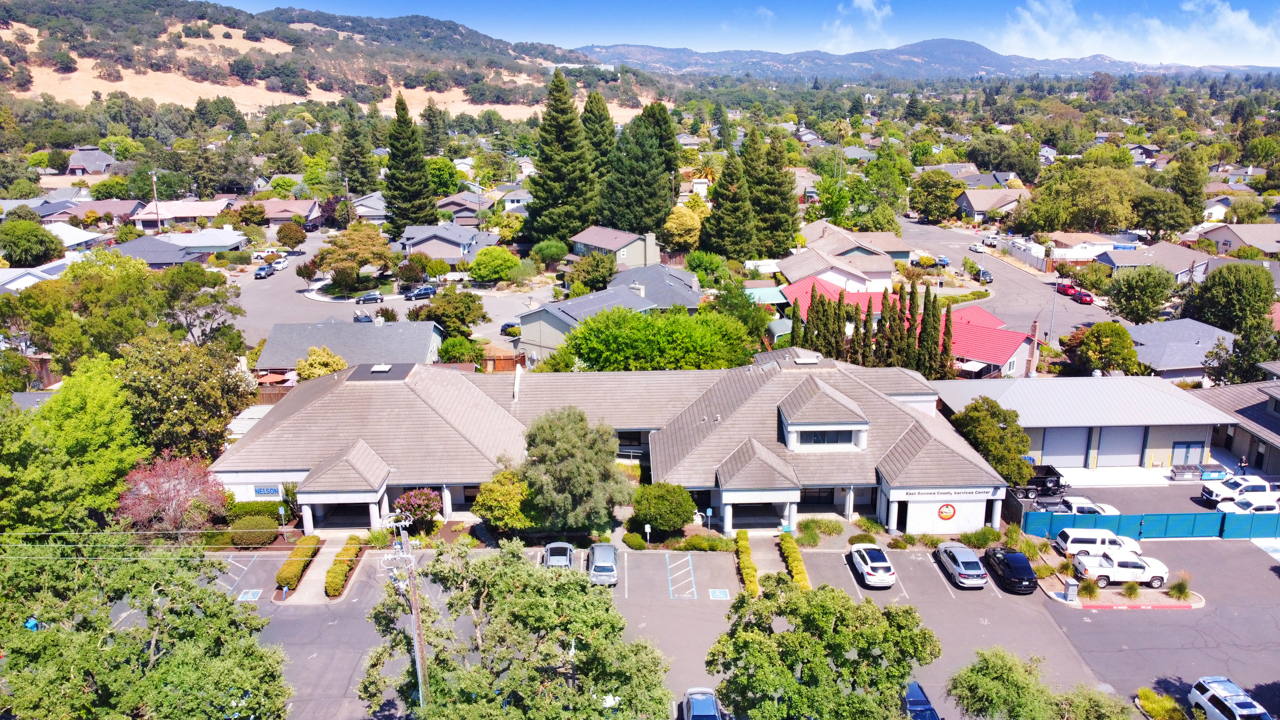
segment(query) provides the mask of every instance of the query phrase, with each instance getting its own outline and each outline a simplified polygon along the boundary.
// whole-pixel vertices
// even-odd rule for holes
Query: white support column
[[[326,515],[326,506],[323,504],[313,504],[313,511],[316,521],[323,521]]]
[[[796,527],[797,517],[797,503],[789,503],[787,506],[787,524],[791,529],[791,534],[798,534],[798,531]]]
[[[734,534],[733,521],[733,504],[723,503],[720,510],[723,523],[723,532],[726,536],[730,536]]]
[[[379,529],[381,526],[381,520],[379,512],[379,504],[376,502],[368,504],[368,508],[370,521],[370,529]]]
[[[888,504],[888,512],[886,528],[890,534],[894,533],[897,523],[897,516],[899,508],[899,501],[890,501]]]
[[[303,528],[305,536],[314,534],[314,529],[312,507],[310,504],[302,505],[302,512]]]
[[[384,493],[380,500],[380,511],[382,516],[385,517],[390,514],[389,511],[389,501],[388,496]]]
[[[444,520],[447,521],[451,518],[452,508],[452,494],[449,486],[442,486],[441,494],[442,508],[441,513]]]

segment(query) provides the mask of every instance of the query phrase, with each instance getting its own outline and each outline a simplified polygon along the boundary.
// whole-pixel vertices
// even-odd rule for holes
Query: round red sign
[[[938,511],[939,518],[945,521],[953,518],[956,514],[956,510],[954,506],[950,504],[943,504]]]

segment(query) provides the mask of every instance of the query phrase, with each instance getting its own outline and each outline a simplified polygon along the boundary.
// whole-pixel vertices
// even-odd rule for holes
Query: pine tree
[[[348,107],[348,114],[343,123],[343,137],[339,152],[339,166],[349,191],[358,196],[373,192],[377,186],[378,171],[372,154],[373,148],[368,136],[365,125],[357,115],[358,109],[353,106]]]
[[[856,92],[851,94],[850,99],[850,106],[849,111],[851,116],[861,115],[865,113],[865,106],[862,94]]]
[[[753,126],[748,132],[740,149],[740,155],[742,160],[745,176],[751,189],[753,209],[758,213],[760,209],[759,198],[763,190],[765,166],[765,149],[761,133],[758,128]]]
[[[432,195],[422,147],[421,135],[409,112],[402,94],[397,94],[395,106],[395,118],[388,129],[389,151],[387,163],[386,184],[384,194],[391,227],[390,234],[393,239],[398,239],[406,226],[433,224],[437,218],[435,200]]]
[[[946,314],[941,350],[935,375],[936,379],[954,379],[956,374],[952,352],[952,308],[948,304]]]
[[[532,242],[552,239],[566,242],[589,225],[593,209],[583,198],[589,199],[592,185],[592,157],[580,119],[573,102],[573,92],[561,70],[557,68],[549,85],[546,110],[538,132],[538,153],[534,163],[538,172],[527,180],[531,194],[525,226]]]
[[[595,183],[595,190],[597,195],[608,175],[610,155],[616,143],[615,127],[604,98],[599,92],[593,91],[588,96],[581,118],[586,140],[593,150],[593,161],[592,166]]]
[[[775,137],[765,152],[763,170],[758,181],[751,180],[752,201],[757,223],[757,243],[761,256],[771,258],[782,257],[795,245],[795,237],[799,230],[797,199],[795,191],[795,177],[786,167],[786,156],[781,138]]]
[[[437,107],[433,98],[429,98],[428,103],[420,115],[422,122],[422,140],[425,153],[433,156],[441,153],[449,141],[448,128],[450,119],[448,112]]]
[[[713,212],[703,223],[703,244],[705,248],[734,260],[746,260],[758,255],[755,240],[755,220],[741,159],[734,153],[729,153],[722,176],[711,188],[710,197],[713,203]]]
[[[651,127],[658,143],[664,167],[668,177],[672,204],[679,195],[680,175],[680,146],[676,138],[675,126],[668,110],[659,102],[655,102],[645,107],[638,119],[647,122]]]
[[[610,154],[608,175],[600,189],[597,216],[599,225],[629,232],[640,233],[656,232],[663,226],[673,206],[666,166],[659,141],[651,123],[639,116],[629,124]]]

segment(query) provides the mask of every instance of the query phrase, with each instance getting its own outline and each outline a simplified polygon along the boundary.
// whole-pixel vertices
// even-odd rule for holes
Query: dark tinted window
[[[1202,695],[1207,694],[1209,691],[1208,687],[1202,682],[1197,682],[1194,686],[1194,690]]]
[[[1236,716],[1233,710],[1220,698],[1215,695],[1209,698],[1210,704],[1216,709],[1228,720],[1236,720]]]
[[[875,564],[888,563],[887,559],[884,553],[878,549],[870,549],[866,551],[865,556],[871,563]]]
[[[800,444],[852,444],[852,431],[845,431],[830,430],[826,431],[800,431]]]
[[[1098,544],[1098,540],[1095,538],[1077,538],[1074,543],[1078,545],[1094,545]]]

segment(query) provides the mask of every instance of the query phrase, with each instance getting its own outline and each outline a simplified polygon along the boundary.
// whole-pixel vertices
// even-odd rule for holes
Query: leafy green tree
[[[124,363],[115,372],[129,398],[129,407],[140,439],[157,453],[167,449],[183,457],[199,456],[211,460],[220,454],[226,441],[226,427],[233,418],[253,401],[254,389],[251,378],[238,370],[235,357],[217,344],[198,346],[180,342],[165,333],[153,332],[137,338],[120,348]]]
[[[722,176],[712,187],[710,193],[713,209],[711,214],[702,224],[702,247],[735,260],[752,259],[758,255],[756,239],[756,221],[750,200],[751,196],[741,159],[735,154],[730,153]]]
[[[1280,339],[1270,318],[1264,317],[1256,317],[1246,320],[1229,349],[1220,337],[1206,355],[1204,366],[1207,375],[1216,385],[1258,382],[1266,380],[1266,371],[1259,367],[1260,363],[1280,360]]]
[[[966,150],[966,160],[975,163],[982,171],[1016,172],[1024,182],[1035,182],[1040,172],[1040,166],[1038,158],[1038,145],[1034,143],[1021,144],[1011,136],[1002,134],[976,134]]]
[[[434,157],[426,161],[426,165],[430,192],[433,197],[443,197],[457,192],[462,175],[448,158]]]
[[[427,649],[423,670],[427,686],[417,715],[448,720],[489,717],[534,718],[563,717],[566,707],[585,717],[613,717],[623,720],[653,719],[669,712],[671,693],[662,686],[666,660],[645,640],[627,642],[623,636],[624,623],[607,588],[591,585],[585,573],[545,572],[523,558],[524,545],[517,540],[503,540],[498,553],[475,556],[465,544],[443,545],[423,574],[442,589],[448,599],[436,606],[425,589],[418,591],[423,600],[422,623]],[[382,705],[384,690],[394,682],[400,698],[408,704],[415,688],[413,666],[394,680],[383,675],[386,663],[414,653],[408,602],[389,581],[383,599],[370,611],[369,620],[385,641],[366,658],[366,674],[357,691],[374,709]],[[615,698],[617,703],[605,708],[603,698]]]
[[[291,250],[296,249],[306,241],[306,231],[299,225],[292,221],[284,223],[278,228],[276,238],[278,242]]]
[[[949,173],[941,170],[931,170],[922,174],[913,187],[910,197],[910,208],[919,214],[922,219],[935,223],[941,220],[954,217],[957,211],[956,199],[966,188],[965,183],[952,177]]]
[[[743,326],[749,339],[754,342],[763,337],[768,324],[773,318],[772,312],[754,301],[745,291],[741,283],[733,280],[733,282],[722,283],[714,300],[705,306],[710,310],[736,318]]]
[[[956,673],[949,679],[946,692],[966,718],[986,718],[990,720],[1126,720],[1131,717],[1131,708],[1125,700],[1087,686],[1078,686],[1060,695],[1053,692],[1041,681],[1040,658],[1033,657],[1025,662],[1001,647],[976,650],[977,660]]]
[[[433,321],[442,327],[446,338],[455,337],[470,338],[472,326],[482,322],[488,322],[490,318],[485,310],[480,296],[470,292],[458,292],[455,285],[450,285],[439,292],[426,304],[410,309],[407,314],[408,319],[414,321]]]
[[[121,199],[130,199],[128,180],[122,177],[110,177],[91,186],[90,191],[93,200]]]
[[[1148,191],[1137,196],[1133,201],[1133,209],[1137,217],[1137,226],[1147,230],[1151,237],[1158,240],[1172,237],[1186,231],[1198,222],[1197,217],[1182,201],[1178,196],[1168,192],[1156,191]]]
[[[1017,411],[1003,408],[994,400],[986,396],[980,396],[970,403],[963,411],[952,416],[951,423],[963,438],[1011,485],[1023,487],[1032,476],[1032,466],[1022,458],[1030,452],[1030,438],[1019,424]]]
[[[639,117],[630,123],[620,136],[609,157],[609,172],[600,187],[599,202],[596,210],[597,222],[603,226],[640,234],[659,231],[673,206],[669,177],[659,138],[652,124]]]
[[[1158,319],[1163,308],[1170,300],[1177,285],[1175,275],[1157,264],[1130,269],[1116,274],[1108,288],[1109,311],[1114,314],[1136,324],[1143,324],[1153,322]]]
[[[1090,372],[1097,370],[1104,372],[1119,370],[1128,374],[1136,374],[1139,370],[1139,363],[1132,339],[1127,330],[1117,322],[1107,322],[1094,324],[1085,334],[1081,344],[1076,353],[1076,359],[1081,368]]]
[[[1183,311],[1183,315],[1233,333],[1238,333],[1250,319],[1266,317],[1270,312],[1275,296],[1273,280],[1269,271],[1262,266],[1246,263],[1236,263],[1222,266],[1209,273],[1188,298]]]
[[[1268,207],[1256,199],[1244,197],[1246,198],[1236,198],[1232,203],[1225,216],[1226,222],[1234,224],[1269,224],[1275,222],[1268,217]]]
[[[491,246],[482,249],[478,252],[469,270],[471,279],[478,282],[491,282],[501,280],[510,280],[511,273],[520,267],[520,259],[505,247]]]
[[[422,138],[424,151],[428,154],[433,155],[440,153],[449,143],[448,127],[449,121],[449,112],[438,108],[433,98],[429,98],[427,105],[423,110],[420,116],[422,120]]]
[[[1173,162],[1166,169],[1165,176],[1167,184],[1196,217],[1201,217],[1203,212],[1204,189],[1209,177],[1208,169],[1191,147],[1185,147],[1177,151]]]
[[[532,526],[532,522],[523,514],[522,507],[529,495],[529,488],[516,472],[510,469],[502,469],[490,481],[481,484],[472,508],[472,512],[498,531],[505,532],[525,529]]]
[[[338,159],[343,178],[347,181],[349,191],[357,195],[363,195],[375,191],[378,184],[378,169],[373,154],[373,147],[370,141],[366,125],[357,115],[358,109],[352,104],[342,122],[342,139]]]
[[[594,315],[572,331],[561,347],[538,367],[544,371],[566,371],[576,369],[599,371],[621,371],[728,368],[749,363],[752,341],[742,323],[735,317],[714,312],[705,312],[691,316],[680,307],[664,313],[643,314],[624,308],[614,308]]]
[[[483,349],[468,338],[453,336],[445,340],[442,344],[439,351],[439,358],[441,363],[470,363],[481,364],[483,360]]]
[[[284,680],[285,655],[279,648],[260,644],[260,634],[269,621],[212,582],[225,564],[204,557],[198,548],[151,549],[124,534],[90,533],[27,542],[1,552],[0,581],[7,590],[0,602],[0,633],[7,658],[0,675],[6,686],[6,702],[15,718],[74,717],[85,718],[142,717],[168,718],[249,717],[272,719],[285,718],[292,690]],[[34,633],[22,625],[28,617],[37,617],[43,629]],[[122,623],[116,620],[126,609],[135,621]],[[66,558],[55,563],[31,556]]]
[[[185,331],[185,339],[198,345],[203,345],[216,338],[224,339],[233,334],[238,338],[240,332],[231,324],[234,318],[244,316],[244,311],[237,303],[241,291],[237,285],[227,282],[226,276],[221,273],[205,270],[195,263],[185,263],[165,269],[155,278],[159,291],[163,294],[165,310],[163,316],[173,329]],[[236,349],[243,341],[239,340],[229,345],[229,349]]]
[[[941,645],[934,633],[923,626],[915,607],[893,604],[880,608],[869,598],[858,604],[844,591],[826,585],[812,590],[802,589],[785,574],[761,576],[761,597],[739,594],[729,609],[729,628],[709,650],[705,664],[708,674],[723,676],[716,694],[734,716],[756,718],[885,718],[899,713],[902,688],[917,667],[931,663],[941,655]]]
[[[64,250],[62,242],[39,223],[28,220],[10,220],[0,223],[0,250],[11,267],[34,267],[64,256]]]
[[[348,366],[345,360],[325,346],[308,348],[306,357],[298,360],[295,369],[298,375],[298,379],[304,381],[328,375],[346,369]]]
[[[319,270],[331,273],[335,284],[340,287],[349,286],[357,282],[359,270],[370,264],[385,269],[397,265],[397,257],[381,234],[378,226],[358,220],[338,235],[326,237],[326,245],[318,251],[315,259]]]
[[[590,253],[574,262],[565,279],[571,286],[576,283],[580,283],[593,292],[605,289],[610,281],[617,271],[617,262],[615,256],[610,253]]]
[[[421,134],[410,115],[402,94],[398,93],[395,105],[395,117],[388,129],[389,145],[387,162],[386,185],[384,192],[391,228],[390,234],[393,239],[398,239],[406,226],[432,224],[436,218],[436,208],[425,161]]]
[[[544,264],[561,261],[568,253],[568,248],[564,243],[557,240],[547,240],[539,243],[530,250],[530,254]]]
[[[679,252],[686,252],[697,247],[701,231],[702,220],[693,210],[681,205],[673,207],[661,229],[660,237],[665,247],[671,250]]]
[[[637,526],[646,524],[660,532],[677,532],[693,521],[697,508],[688,490],[681,485],[659,482],[637,487],[633,502],[634,512],[633,521]]]
[[[527,180],[532,198],[528,204],[527,232],[534,241],[556,239],[564,242],[588,226],[594,210],[584,199],[590,200],[593,181],[592,147],[588,142],[573,101],[571,87],[558,67],[549,85],[546,109],[538,130],[539,140],[535,166],[539,172]]]
[[[576,407],[568,406],[550,411],[533,420],[526,433],[526,459],[516,471],[529,488],[528,515],[537,527],[549,530],[597,529],[609,527],[614,507],[632,499],[629,483],[616,464],[618,443],[612,428],[602,422],[592,427],[585,413]]]

